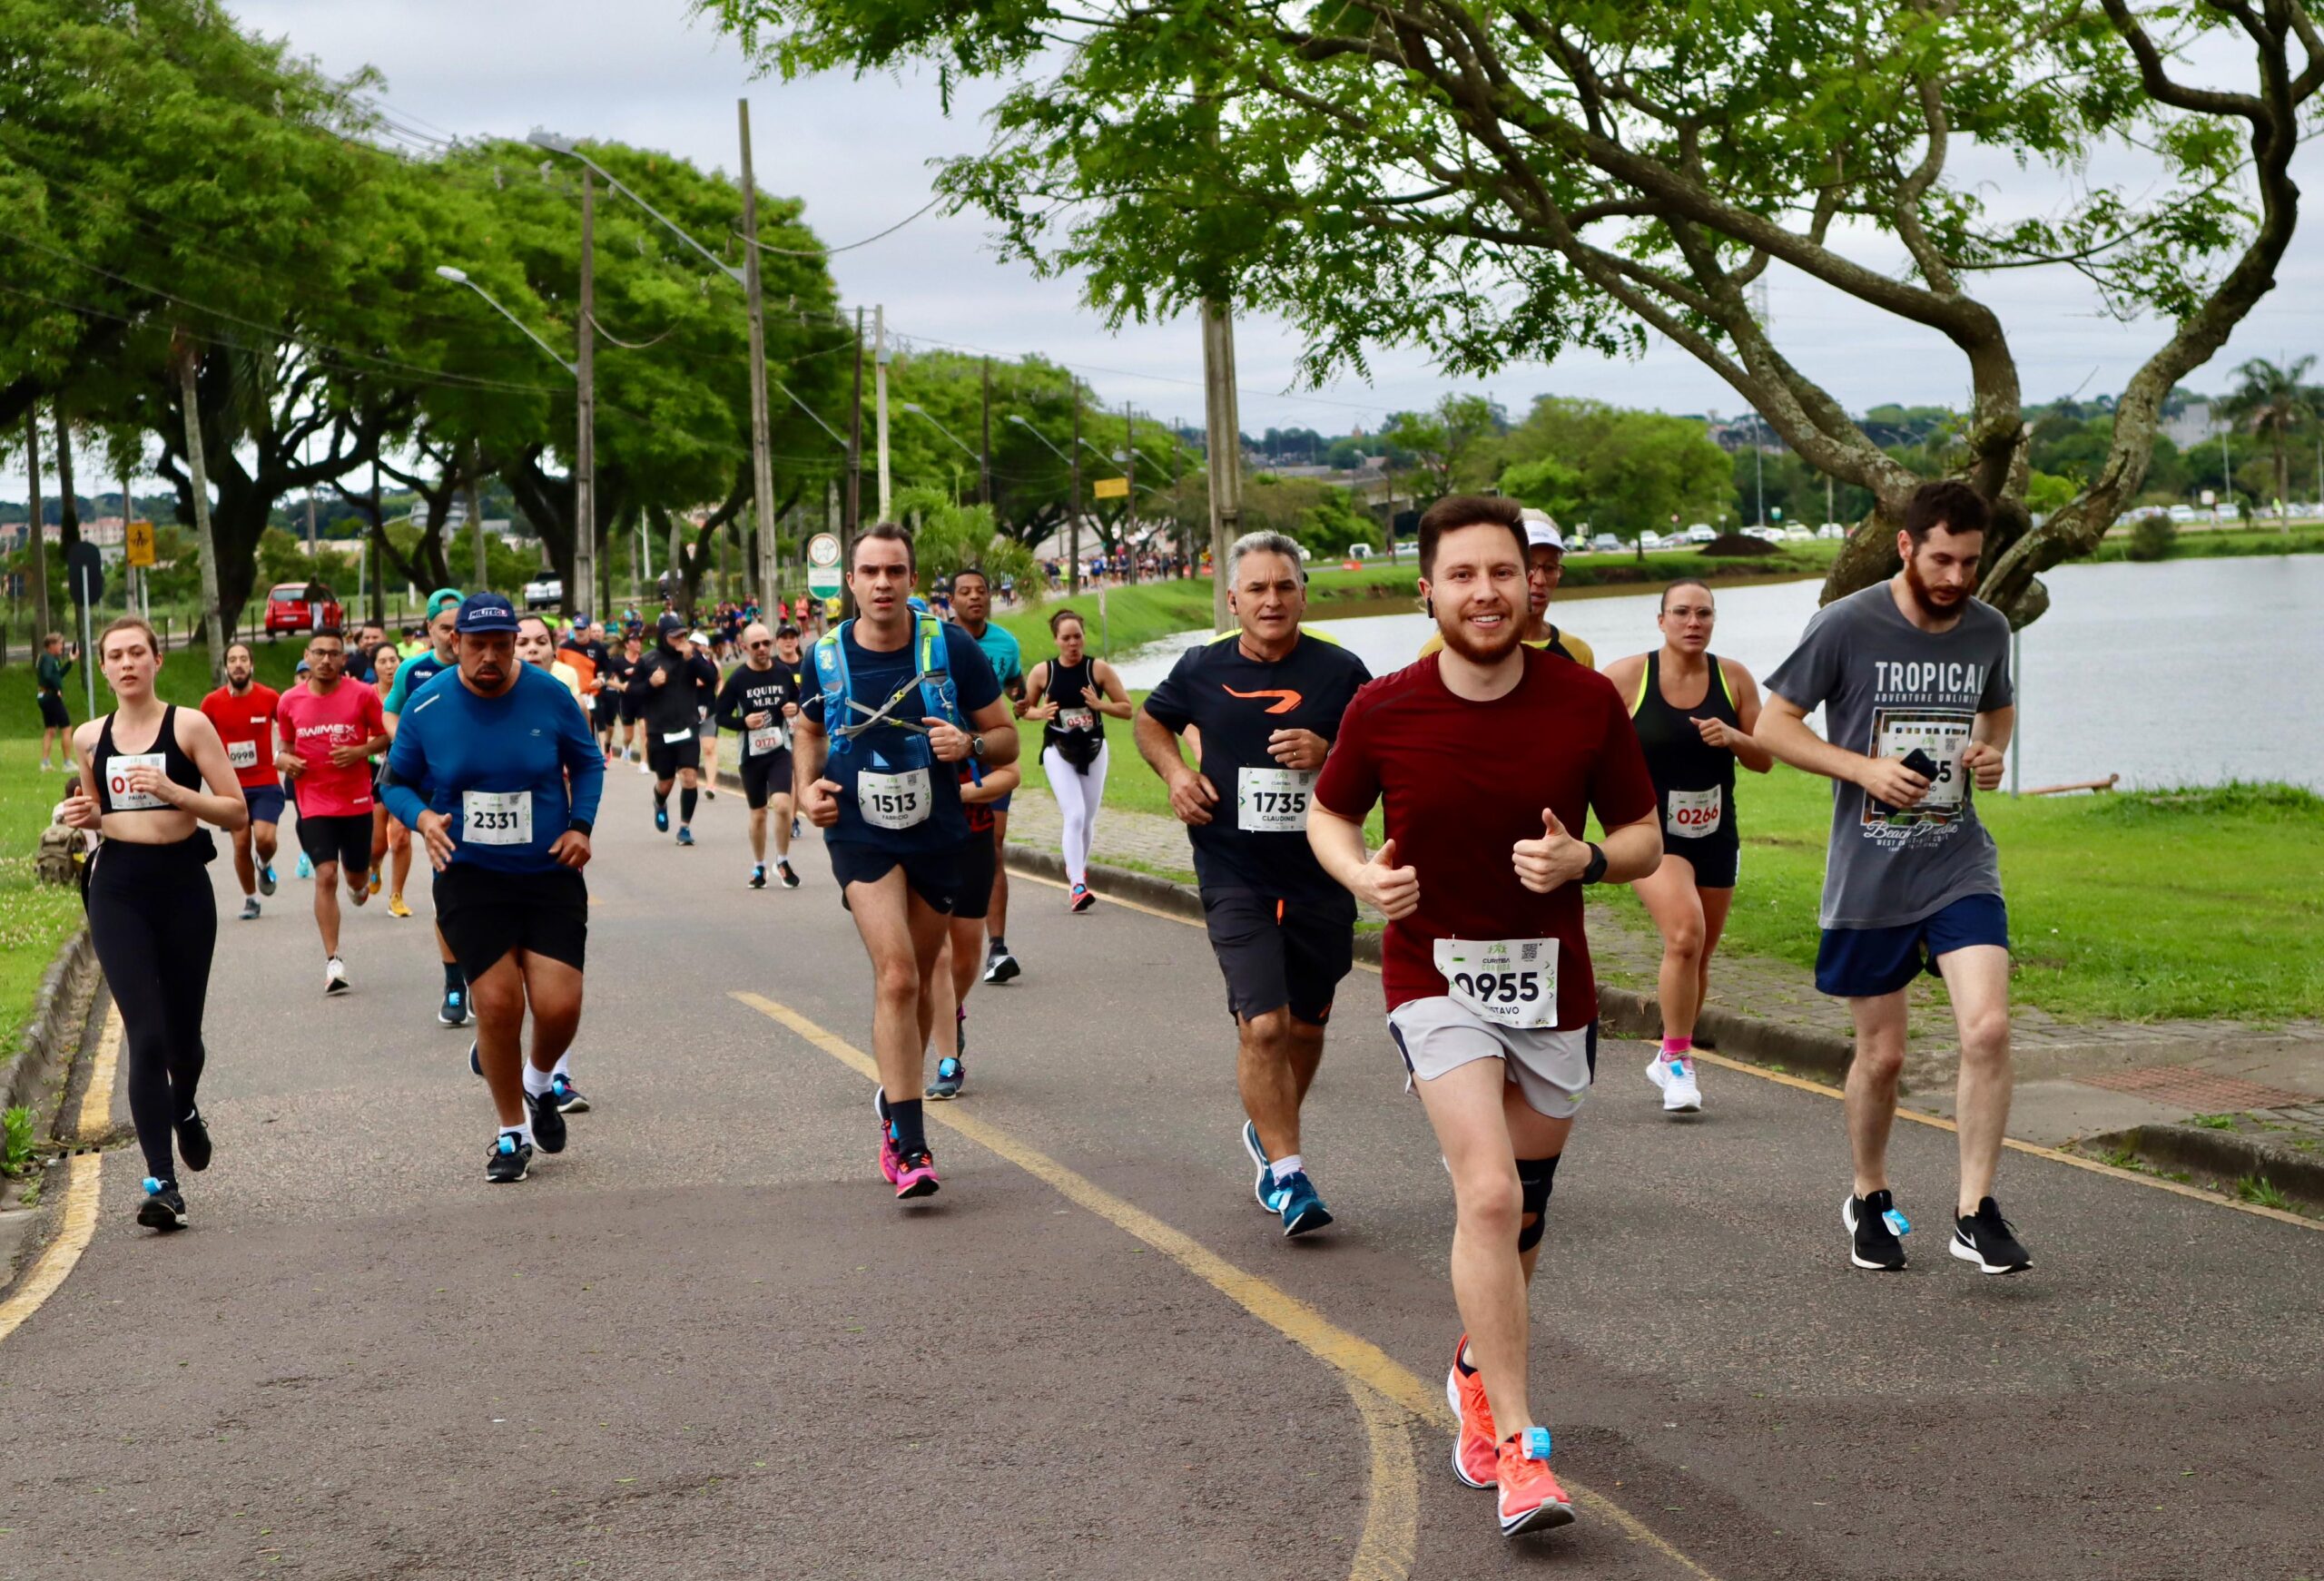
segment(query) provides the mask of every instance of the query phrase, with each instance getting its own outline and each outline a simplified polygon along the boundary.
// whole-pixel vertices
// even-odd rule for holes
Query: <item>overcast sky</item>
[[[807,220],[828,245],[846,245],[896,223],[929,200],[930,161],[981,147],[983,95],[944,117],[926,81],[830,77],[793,83],[753,79],[734,44],[672,0],[227,0],[245,25],[282,36],[340,74],[369,63],[385,73],[384,105],[405,123],[440,135],[522,137],[535,126],[667,150],[710,167],[734,168],[736,97],[752,98],[757,176],[766,190],[804,198]],[[1077,281],[1036,280],[1023,266],[1000,263],[981,217],[928,214],[886,239],[832,260],[843,302],[886,305],[890,324],[903,335],[1010,355],[1035,350],[1080,369],[1101,398],[1164,418],[1202,419],[1199,335],[1193,321],[1110,333],[1081,302]],[[1945,343],[1793,277],[1773,280],[1770,304],[1779,343],[1854,411],[1882,402],[1961,404],[1967,392],[1962,360]],[[2162,337],[2159,326],[2108,319],[2078,278],[2060,270],[1991,276],[1978,290],[2008,325],[2028,399],[2114,391]],[[1372,379],[1305,391],[1292,383],[1297,344],[1278,324],[1250,319],[1237,326],[1242,428],[1301,426],[1335,434],[1432,401],[1450,385],[1419,352],[1383,351]],[[1673,411],[1736,413],[1741,401],[1686,354],[1659,346],[1635,362],[1578,355],[1512,366],[1479,387],[1520,412],[1539,393],[1582,396]],[[2312,215],[2268,298],[2220,358],[2188,381],[2198,389],[2226,384],[2226,369],[2245,357],[2298,355],[2317,345],[2324,251]],[[2046,179],[1994,162],[1988,193],[2010,208],[2045,209],[2062,195]],[[0,476],[0,490],[23,498],[21,465]]]

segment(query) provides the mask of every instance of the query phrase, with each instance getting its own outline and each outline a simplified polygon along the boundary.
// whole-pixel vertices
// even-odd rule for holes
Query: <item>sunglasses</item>
[[[752,641],[745,645],[749,648],[754,650],[773,647],[772,640]]]

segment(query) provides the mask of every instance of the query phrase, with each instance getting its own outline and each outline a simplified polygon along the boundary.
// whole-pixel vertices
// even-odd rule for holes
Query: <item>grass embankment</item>
[[[27,662],[0,669],[0,1065],[13,1058],[42,978],[57,949],[82,923],[82,908],[73,889],[39,883],[34,869],[39,839],[65,783],[66,773],[42,774],[38,770],[41,731],[34,693],[34,671]],[[205,649],[196,648],[167,653],[157,688],[165,700],[192,708],[212,689]],[[280,690],[291,679],[300,646],[286,643],[255,644],[258,679]],[[87,717],[83,672],[77,663],[66,681],[68,711],[76,725]],[[111,696],[100,676],[96,694],[100,712],[111,707]]]

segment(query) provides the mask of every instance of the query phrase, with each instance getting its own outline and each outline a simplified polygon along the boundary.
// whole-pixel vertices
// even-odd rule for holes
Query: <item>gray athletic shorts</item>
[[[1504,1062],[1505,1079],[1517,1085],[1527,1105],[1548,1118],[1564,1119],[1575,1115],[1594,1077],[1597,1023],[1572,1029],[1512,1029],[1480,1017],[1447,996],[1410,1000],[1388,1013],[1388,1026],[1413,1078],[1429,1081],[1477,1059],[1496,1058]]]

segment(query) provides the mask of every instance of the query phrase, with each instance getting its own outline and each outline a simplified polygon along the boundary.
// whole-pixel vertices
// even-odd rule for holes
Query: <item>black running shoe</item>
[[[566,1074],[558,1073],[552,1076],[551,1095],[560,1113],[568,1115],[589,1112],[591,1104]]]
[[[468,1056],[468,1065],[472,1075],[479,1078],[483,1076],[480,1061],[479,1044],[473,1040]]]
[[[472,1018],[464,986],[459,987],[447,987],[438,1014],[439,1024],[448,1026],[459,1026],[467,1025]]]
[[[764,865],[753,865],[748,885],[751,889],[761,890],[766,887],[766,876]]]
[[[1004,984],[1021,975],[1021,967],[1011,953],[1004,950],[991,954],[989,957],[982,978],[983,983],[990,985]]]
[[[776,866],[782,887],[786,889],[795,889],[801,887],[801,880],[787,859],[779,859]]]
[[[526,1103],[532,1124],[535,1142],[541,1152],[554,1154],[562,1152],[566,1144],[567,1126],[553,1087],[548,1091],[537,1095],[527,1093]]]
[[[2022,1272],[2032,1266],[2030,1257],[2014,1234],[2013,1225],[2004,1218],[1994,1198],[1987,1196],[1981,1199],[1975,1213],[1959,1217],[1948,1250],[1954,1258],[1977,1265],[1981,1272],[1990,1275]]]
[[[199,1173],[208,1168],[212,1154],[212,1144],[204,1121],[196,1110],[176,1123],[175,1133],[180,1155],[187,1169]]]
[[[522,1142],[515,1133],[504,1132],[498,1135],[487,1158],[487,1179],[489,1183],[514,1183],[527,1179],[535,1150],[532,1144]]]
[[[1861,1198],[1850,1197],[1844,1205],[1843,1221],[1851,1234],[1850,1261],[1855,1267],[1879,1272],[1898,1272],[1907,1265],[1900,1236],[1910,1232],[1910,1225],[1895,1208],[1891,1192],[1883,1188]]]
[[[147,1176],[143,1183],[147,1195],[136,1213],[139,1224],[164,1232],[172,1232],[185,1227],[188,1223],[183,1197],[173,1183]]]

